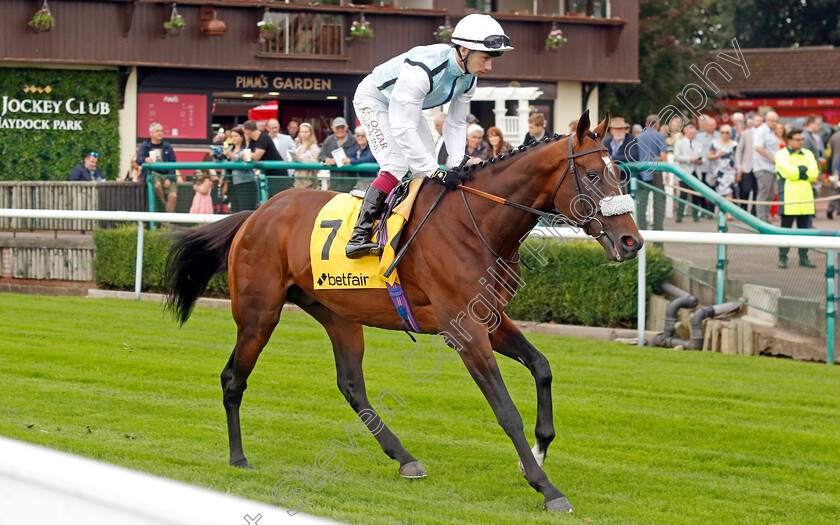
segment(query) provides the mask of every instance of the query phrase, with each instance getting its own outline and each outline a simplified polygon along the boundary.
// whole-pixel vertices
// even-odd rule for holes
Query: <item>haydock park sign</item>
[[[99,101],[87,101],[73,97],[65,100],[57,100],[19,99],[2,96],[0,103],[0,129],[19,129],[83,131],[82,120],[70,118],[55,118],[56,116],[109,115],[111,110],[109,102]]]

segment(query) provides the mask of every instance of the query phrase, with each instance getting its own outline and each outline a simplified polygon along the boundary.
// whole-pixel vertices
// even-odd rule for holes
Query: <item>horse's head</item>
[[[553,205],[566,219],[580,227],[588,234],[596,238],[603,247],[607,258],[611,260],[620,261],[634,258],[644,242],[631,215],[634,208],[631,196],[622,194],[620,182],[620,171],[610,158],[608,150],[603,146],[602,141],[609,122],[609,115],[591,132],[588,109],[579,120],[576,132],[568,138],[567,161],[560,167],[561,173],[553,198]]]

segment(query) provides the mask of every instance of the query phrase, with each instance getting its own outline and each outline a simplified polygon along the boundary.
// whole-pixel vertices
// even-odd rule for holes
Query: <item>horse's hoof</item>
[[[243,457],[242,459],[234,461],[235,460],[231,460],[230,463],[233,466],[244,469],[254,469],[254,467],[248,462],[246,458]]]
[[[567,513],[572,513],[573,509],[565,496],[563,496],[553,500],[545,502],[543,506],[545,510],[554,512]]]
[[[416,460],[403,465],[399,468],[399,473],[402,477],[412,479],[423,478],[427,476],[427,473],[420,464],[419,461]]]

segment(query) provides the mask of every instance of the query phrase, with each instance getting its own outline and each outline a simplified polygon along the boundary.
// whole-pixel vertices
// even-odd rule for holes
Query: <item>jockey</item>
[[[440,170],[434,154],[434,142],[428,125],[421,111],[451,102],[443,128],[443,137],[449,156],[447,167],[458,166],[463,160],[466,143],[466,117],[471,99],[475,92],[476,78],[491,70],[493,59],[513,49],[500,24],[489,15],[469,14],[457,23],[451,38],[452,44],[438,44],[416,47],[376,67],[358,86],[353,101],[355,111],[365,128],[370,148],[380,167],[380,172],[366,192],[358,220],[346,249],[347,258],[378,254],[380,246],[370,241],[372,228],[386,197],[410,169],[414,177],[427,176],[453,190],[462,181],[456,171]],[[478,163],[481,159],[469,159],[469,164]]]

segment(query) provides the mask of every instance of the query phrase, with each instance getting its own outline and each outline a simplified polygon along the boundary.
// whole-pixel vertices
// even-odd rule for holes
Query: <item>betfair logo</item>
[[[349,272],[336,275],[326,273],[322,273],[317,282],[318,286],[322,286],[326,283],[328,286],[347,287],[362,287],[367,286],[370,276],[359,274],[355,275]]]

